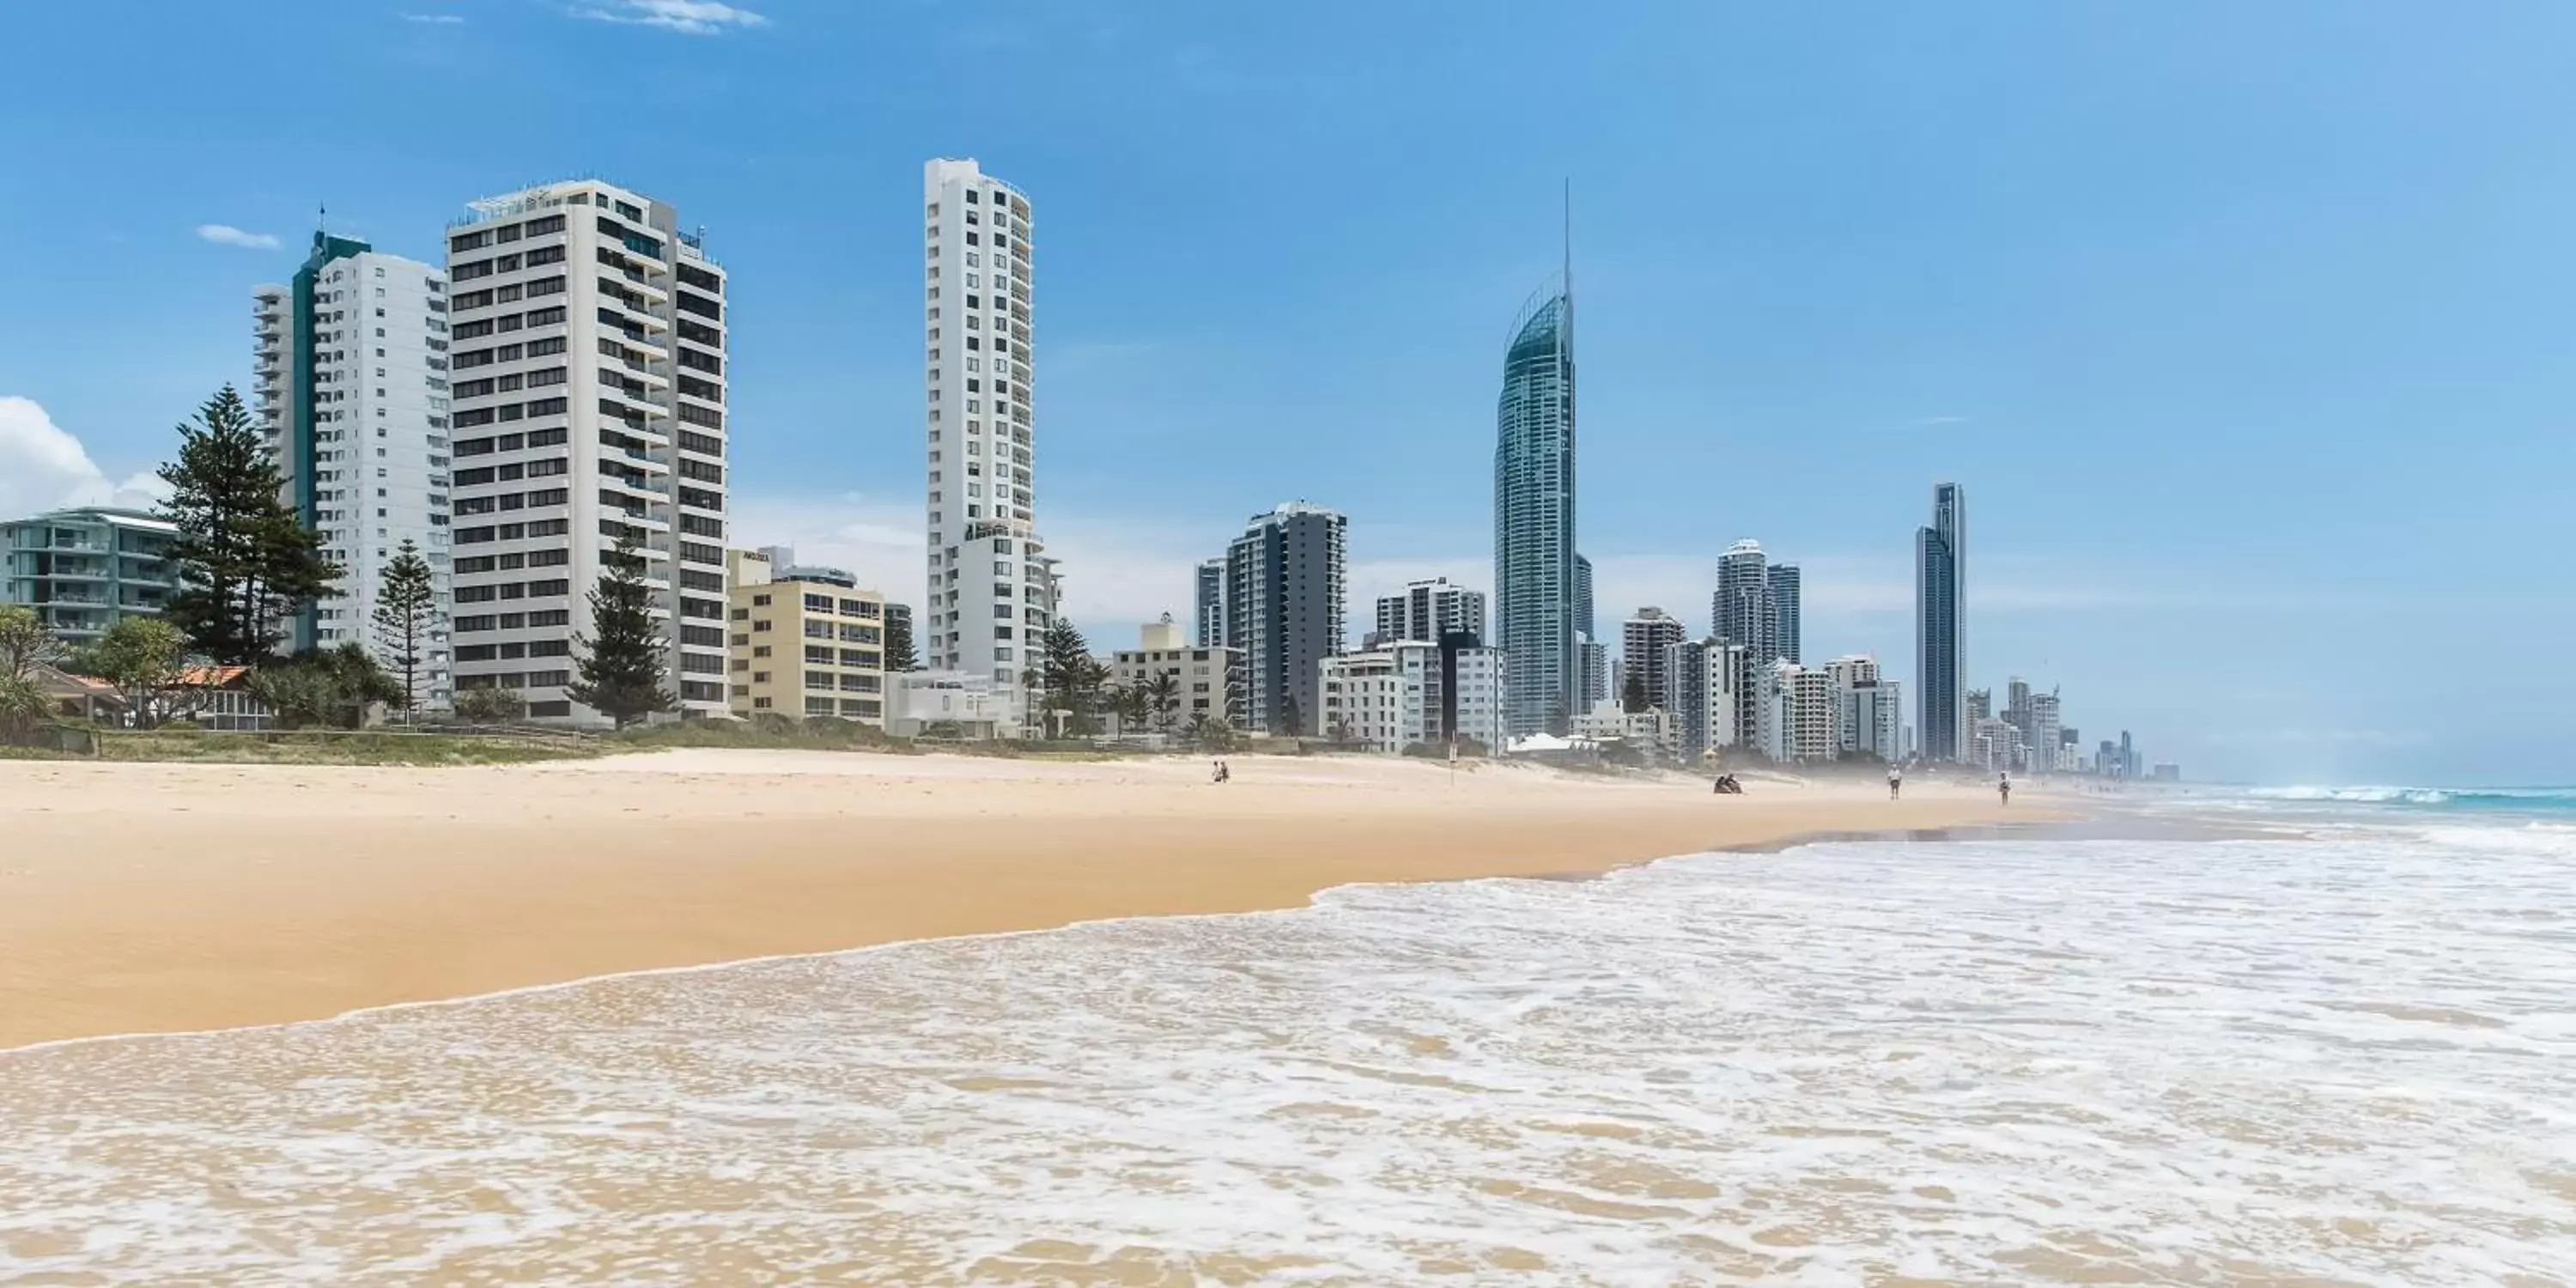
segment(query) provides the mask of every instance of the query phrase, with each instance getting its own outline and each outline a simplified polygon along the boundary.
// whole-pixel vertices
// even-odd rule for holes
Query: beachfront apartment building
[[[785,551],[728,551],[729,706],[735,716],[833,717],[880,725],[886,724],[887,704],[884,646],[887,606],[883,594],[859,587],[853,574],[835,568],[795,565]]]
[[[2062,725],[2062,708],[2060,694],[2053,692],[2028,694],[2025,708],[2028,720],[2025,735],[2029,758],[2028,768],[2033,772],[2052,772],[2071,767],[2060,763],[2065,740]]]
[[[1194,644],[1201,646],[1217,646],[1226,644],[1225,597],[1226,562],[1222,557],[1200,561],[1194,571],[1193,616]]]
[[[372,626],[388,567],[409,541],[430,570],[433,615],[420,666],[420,703],[443,708],[451,699],[451,352],[445,272],[420,261],[378,251],[363,240],[315,232],[309,254],[288,283],[257,286],[253,292],[254,409],[284,483],[284,500],[321,540],[322,554],[342,570],[332,596],[307,606],[288,623],[290,652],[358,642],[391,667],[394,650]]]
[[[1901,684],[1884,676],[1874,655],[1854,654],[1834,659],[1822,667],[1830,680],[1836,703],[1837,753],[1868,755],[1893,765],[1905,759]]]
[[[1318,734],[1325,730],[1318,699],[1319,663],[1343,652],[1347,577],[1347,518],[1339,512],[1294,500],[1248,520],[1244,533],[1230,544],[1226,558],[1226,641],[1244,653],[1246,727],[1276,734]]]
[[[1664,668],[1668,681],[1675,744],[1682,755],[1695,758],[1721,754],[1738,744],[1738,729],[1748,697],[1746,689],[1745,651],[1742,646],[1713,636],[1701,640],[1676,642],[1667,647]]]
[[[1687,637],[1683,624],[1660,607],[1641,607],[1622,626],[1623,691],[1607,696],[1626,705],[1629,695],[1624,688],[1636,687],[1642,700],[1636,705],[1671,711],[1674,704],[1667,652]]]
[[[1825,667],[1805,667],[1784,659],[1776,659],[1769,666],[1756,669],[1758,730],[1755,745],[1772,761],[1783,763],[1833,761],[1840,752],[1839,712],[1832,676]]]
[[[1736,542],[1719,557],[1718,586],[1711,599],[1712,633],[1745,648],[1750,665],[1763,670],[1778,657],[1771,635],[1774,613],[1768,578],[1768,558],[1758,542],[1750,539]],[[1746,742],[1754,741],[1748,728]]]
[[[1772,657],[1802,663],[1801,641],[1802,613],[1801,603],[1802,577],[1799,566],[1788,564],[1771,564],[1765,571],[1764,582],[1769,604],[1768,635]]]
[[[1452,737],[1498,755],[1505,738],[1504,660],[1499,650],[1480,646],[1443,646],[1426,641],[1399,641],[1323,659],[1317,667],[1322,734],[1338,742],[1364,744],[1381,753],[1396,754],[1417,745],[1447,748]]]
[[[74,507],[0,523],[0,603],[29,606],[48,631],[68,644],[94,643],[116,620],[129,615],[159,616],[177,585],[177,573],[165,555],[178,530],[173,524],[142,511],[111,507]]]
[[[924,304],[926,435],[927,580],[915,638],[926,668],[989,676],[994,695],[1024,694],[1025,676],[1042,665],[1042,641],[1055,613],[1058,572],[1036,530],[1033,401],[1033,286],[1030,203],[1021,192],[982,171],[973,159],[939,158],[926,163],[924,177]]]
[[[1378,597],[1375,606],[1375,626],[1368,639],[1370,646],[1400,641],[1437,642],[1454,633],[1472,635],[1478,644],[1487,643],[1487,599],[1483,592],[1455,585],[1443,577],[1410,582],[1396,594]]]
[[[1240,649],[1190,643],[1183,628],[1166,613],[1161,620],[1141,627],[1137,649],[1116,651],[1112,656],[1109,681],[1120,690],[1151,692],[1157,676],[1171,676],[1171,707],[1147,715],[1143,728],[1130,728],[1112,714],[1111,734],[1149,733],[1180,734],[1202,719],[1237,728],[1243,721],[1243,659]]]
[[[667,682],[683,718],[729,715],[726,575],[729,315],[726,273],[668,203],[595,178],[546,185],[479,200],[448,231],[449,324],[452,359],[454,665],[457,690],[498,689],[519,695],[533,720],[590,728],[609,721],[570,698],[575,641],[594,632],[586,594],[621,544],[643,560],[661,627]]]

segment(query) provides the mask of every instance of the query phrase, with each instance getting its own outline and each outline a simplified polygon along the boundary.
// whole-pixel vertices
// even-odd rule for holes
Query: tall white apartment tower
[[[667,204],[602,181],[581,179],[479,200],[448,232],[454,411],[454,635],[458,689],[497,688],[521,695],[532,718],[577,725],[604,724],[604,716],[570,699],[574,638],[594,631],[585,596],[601,572],[603,554],[628,541],[644,559],[665,631],[666,684],[686,718],[727,715],[726,469],[728,456],[726,276]]]
[[[1056,564],[1044,554],[1034,523],[1030,204],[1020,192],[983,173],[975,160],[940,158],[925,164],[925,256],[927,593],[916,630],[925,667],[985,675],[1016,693],[1040,658],[1042,641],[1055,609]]]
[[[449,643],[445,626],[450,588],[450,361],[445,274],[421,262],[376,251],[365,241],[316,233],[310,255],[289,284],[254,288],[255,408],[285,483],[286,499],[306,527],[321,533],[324,555],[343,570],[336,595],[310,607],[289,625],[291,650],[362,643],[389,664],[390,652],[371,627],[385,569],[408,539],[432,571],[434,618],[413,698],[422,706],[445,707],[451,698]]]

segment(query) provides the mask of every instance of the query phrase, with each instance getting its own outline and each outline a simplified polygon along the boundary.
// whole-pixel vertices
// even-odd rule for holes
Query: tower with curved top
[[[1514,738],[1542,731],[1563,733],[1579,709],[1578,583],[1573,313],[1569,271],[1531,298],[1514,323],[1498,404],[1495,467],[1494,617],[1497,643],[1505,650],[1504,721]]]

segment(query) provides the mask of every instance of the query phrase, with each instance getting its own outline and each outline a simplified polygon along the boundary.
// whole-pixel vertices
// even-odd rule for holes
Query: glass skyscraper
[[[1964,498],[1959,484],[1943,483],[1935,486],[1933,523],[1918,529],[1916,555],[1916,605],[1918,648],[1918,747],[1926,760],[1951,761],[1961,758],[1967,746],[1967,721],[1962,699],[1963,660]]]
[[[1514,738],[1542,731],[1562,734],[1581,705],[1576,536],[1575,395],[1570,274],[1532,298],[1517,318],[1504,366],[1495,461],[1495,642],[1505,649],[1504,723]]]

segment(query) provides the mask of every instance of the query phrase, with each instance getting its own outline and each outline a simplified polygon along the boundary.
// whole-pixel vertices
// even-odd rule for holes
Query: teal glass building
[[[1576,549],[1576,459],[1572,305],[1569,274],[1534,296],[1515,321],[1498,405],[1495,465],[1494,642],[1505,650],[1504,724],[1513,738],[1540,732],[1563,734],[1580,709],[1579,576]]]

